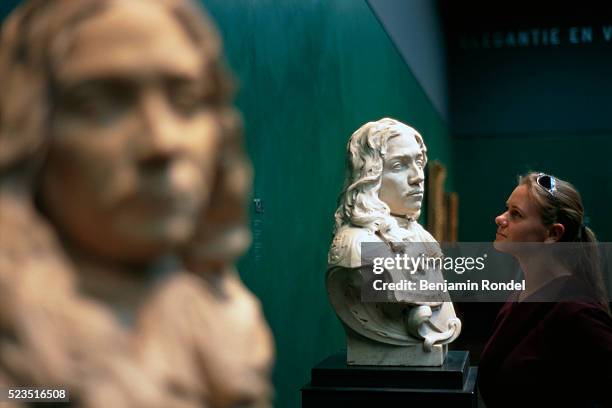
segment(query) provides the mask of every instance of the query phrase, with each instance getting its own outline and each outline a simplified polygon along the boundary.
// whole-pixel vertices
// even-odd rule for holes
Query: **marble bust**
[[[72,407],[269,407],[272,396],[270,375],[274,352],[272,337],[258,301],[241,282],[232,264],[251,242],[244,212],[251,181],[251,167],[243,151],[240,118],[230,102],[232,85],[224,66],[220,39],[209,19],[189,0],[34,0],[23,3],[3,22],[0,53],[0,229],[0,386],[55,386],[69,389]]]
[[[426,148],[422,136],[414,129],[393,119],[385,118],[378,121],[366,123],[351,135],[347,148],[347,175],[335,217],[335,233],[329,254],[326,281],[329,299],[345,329],[347,338],[347,364],[363,365],[442,366],[447,350],[447,345],[460,335],[461,323],[456,316],[450,299],[442,294],[434,299],[412,298],[410,292],[398,291],[390,294],[391,298],[384,302],[368,303],[361,300],[361,243],[383,243],[382,247],[390,254],[406,251],[418,251],[429,256],[442,256],[440,247],[433,237],[418,223],[424,192],[424,169],[427,161]],[[421,271],[431,278],[440,278],[442,273],[438,270]],[[404,277],[399,271],[388,271],[393,281],[398,281]],[[414,247],[405,244],[414,243]]]

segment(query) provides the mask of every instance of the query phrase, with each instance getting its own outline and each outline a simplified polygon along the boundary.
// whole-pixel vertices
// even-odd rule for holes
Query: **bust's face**
[[[384,158],[382,179],[379,194],[379,198],[389,206],[392,214],[413,217],[417,217],[421,209],[424,191],[424,169],[425,159],[413,133],[407,128],[398,136],[394,137],[389,140],[386,154]]]
[[[179,22],[159,6],[143,2],[116,2],[112,7],[80,23],[71,34],[71,47],[57,69],[58,92],[51,127],[49,156],[44,166],[40,193],[44,207],[57,227],[69,240],[98,256],[131,261],[144,261],[188,240],[193,232],[198,217],[207,201],[220,134],[217,116],[207,103],[207,87],[212,79],[205,77],[202,57]]]

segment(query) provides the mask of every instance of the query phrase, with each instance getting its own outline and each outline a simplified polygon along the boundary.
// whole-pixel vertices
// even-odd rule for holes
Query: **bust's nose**
[[[421,184],[424,180],[424,170],[420,167],[418,165],[414,165],[412,166],[411,167],[411,171],[409,172],[408,179],[408,183],[411,185],[416,186]]]
[[[167,164],[176,155],[179,150],[180,142],[180,120],[172,110],[163,93],[157,89],[148,89],[142,93],[140,100],[140,115],[142,135],[140,141],[140,154],[141,162],[147,167],[162,167]]]

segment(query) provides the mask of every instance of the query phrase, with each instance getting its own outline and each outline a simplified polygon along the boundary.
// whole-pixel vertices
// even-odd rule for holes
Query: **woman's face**
[[[506,203],[507,210],[495,218],[497,230],[494,246],[500,250],[500,243],[531,242],[544,242],[549,236],[548,232],[549,228],[543,224],[536,204],[530,195],[526,185],[519,185],[512,193]]]

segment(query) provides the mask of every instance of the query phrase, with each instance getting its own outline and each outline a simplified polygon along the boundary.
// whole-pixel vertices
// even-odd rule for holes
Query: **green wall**
[[[0,2],[0,21],[3,21],[6,16],[7,15],[22,1],[20,0],[4,0]]]
[[[610,204],[612,200],[612,167],[610,154],[612,150],[612,132],[584,134],[571,133],[504,135],[488,135],[484,137],[463,137],[453,140],[453,152],[456,171],[455,186],[460,196],[460,217],[459,236],[461,241],[489,241],[494,239],[495,231],[494,217],[504,210],[506,200],[516,185],[517,175],[525,173],[530,170],[541,171],[553,174],[574,184],[581,193],[586,214],[589,218],[588,225],[594,230],[600,241],[612,241],[612,217],[610,217]]]
[[[344,333],[327,299],[324,283],[327,251],[332,237],[333,215],[344,176],[344,149],[350,135],[364,122],[388,116],[410,123],[423,133],[431,158],[438,158],[450,165],[450,142],[447,129],[364,0],[291,0],[277,1],[261,0],[243,1],[207,0],[203,2],[217,22],[224,40],[229,63],[240,83],[237,105],[244,115],[247,147],[255,168],[254,197],[263,200],[264,214],[251,212],[254,244],[238,266],[244,280],[260,299],[276,340],[277,358],[274,379],[277,395],[275,406],[283,408],[299,407],[299,389],[308,381],[311,367],[329,354],[344,347]]]

